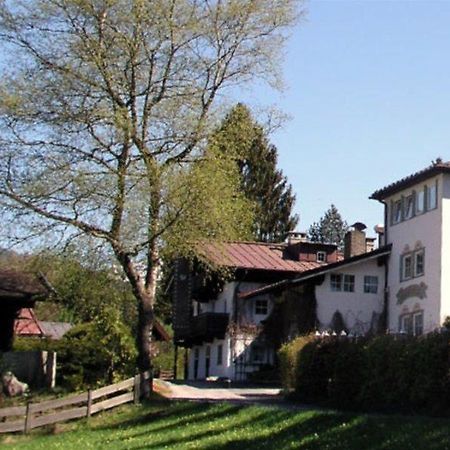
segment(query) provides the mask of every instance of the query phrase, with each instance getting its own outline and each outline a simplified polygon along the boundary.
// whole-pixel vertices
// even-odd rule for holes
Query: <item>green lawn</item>
[[[286,449],[290,448],[307,449],[400,449],[450,449],[450,420],[418,417],[384,416],[369,416],[358,414],[345,414],[323,411],[291,411],[274,408],[249,406],[245,407],[228,404],[213,404],[157,402],[140,406],[128,406],[92,418],[88,425],[85,420],[57,426],[53,429],[35,431],[29,436],[8,436],[0,441],[0,446],[6,449],[75,449],[79,450],[94,449],[200,449],[212,450],[229,449]]]

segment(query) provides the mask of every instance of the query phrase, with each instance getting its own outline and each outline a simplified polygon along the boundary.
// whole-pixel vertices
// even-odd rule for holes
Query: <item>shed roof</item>
[[[240,269],[294,272],[301,272],[323,266],[327,263],[323,263],[308,261],[299,261],[287,258],[285,254],[286,252],[287,244],[272,244],[253,242],[209,242],[198,245],[198,252],[214,264],[223,267],[227,267]]]
[[[44,333],[45,337],[55,340],[61,339],[64,335],[66,333],[73,327],[73,324],[66,322],[43,321],[39,321],[39,324]]]
[[[25,272],[12,269],[0,269],[0,297],[34,297],[47,295],[48,291],[36,275]]]
[[[32,308],[22,308],[19,312],[14,324],[14,334],[17,336],[25,336],[44,337],[45,333],[36,317]]]

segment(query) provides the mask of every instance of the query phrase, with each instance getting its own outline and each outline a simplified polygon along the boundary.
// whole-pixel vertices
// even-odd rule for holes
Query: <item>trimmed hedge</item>
[[[331,406],[347,409],[359,409],[381,411],[425,412],[431,414],[446,414],[450,412],[450,335],[446,333],[433,333],[419,338],[387,335],[355,341],[335,337],[319,338],[312,336],[301,337],[282,347],[280,351],[281,374],[283,385],[287,390],[294,391],[295,397],[301,401],[327,404]]]

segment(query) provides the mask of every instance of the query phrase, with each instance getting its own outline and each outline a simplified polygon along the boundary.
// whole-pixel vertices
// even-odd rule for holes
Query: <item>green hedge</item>
[[[280,374],[281,380],[284,390],[288,393],[295,391],[296,387],[297,373],[297,360],[301,350],[309,343],[313,341],[313,336],[301,336],[286,344],[282,345],[278,353],[280,368]]]
[[[284,387],[289,390],[293,390],[297,399],[307,402],[323,403],[340,408],[385,411],[426,412],[432,414],[450,413],[450,335],[446,333],[432,333],[418,338],[408,337],[381,336],[370,339],[360,339],[356,341],[334,337],[318,338],[312,336],[300,337],[280,349],[281,376]]]

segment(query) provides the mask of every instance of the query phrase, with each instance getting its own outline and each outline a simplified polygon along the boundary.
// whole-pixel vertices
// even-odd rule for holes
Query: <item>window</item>
[[[424,275],[424,249],[423,249],[416,251],[414,254],[414,260],[415,258],[414,265],[414,276],[416,277]]]
[[[421,310],[420,312],[413,314],[413,326],[414,336],[418,336],[423,334],[423,313]]]
[[[378,277],[376,276],[364,276],[364,293],[369,293],[376,294],[378,291]]]
[[[405,254],[401,256],[401,262],[400,260],[401,268],[401,281],[405,281],[415,277],[419,277],[425,274],[425,265],[424,258],[425,250],[422,248],[410,253]]]
[[[331,291],[341,291],[342,289],[342,275],[340,274],[331,274],[330,279]]]
[[[415,209],[416,211],[416,215],[422,214],[424,212],[425,208],[425,193],[424,188],[416,193],[416,205]]]
[[[418,336],[423,334],[423,311],[419,311],[414,313],[404,315],[400,317],[400,332],[410,335]]]
[[[430,186],[427,186],[426,193],[427,191],[427,200],[426,204],[427,208],[426,207],[427,211],[430,210],[435,209],[437,206],[437,185],[436,183]]]
[[[222,365],[223,361],[223,346],[222,344],[218,344],[217,347],[217,365]]]
[[[355,288],[355,276],[353,275],[344,275],[344,291],[347,292],[354,292]]]
[[[426,185],[416,191],[412,191],[407,195],[395,201],[391,201],[390,206],[390,220],[392,226],[406,220],[410,219],[417,215],[420,215],[428,211],[436,209],[438,205],[438,185],[436,181]]]
[[[255,302],[255,314],[258,315],[267,315],[268,311],[268,301],[265,299],[257,299]]]
[[[408,253],[410,254],[402,255],[401,258],[401,280],[407,280],[411,278],[413,274],[412,269],[412,254]]]
[[[402,201],[401,199],[393,203],[393,209],[392,222],[393,224],[397,224],[401,222],[402,220]]]
[[[322,251],[318,251],[317,254],[316,258],[317,262],[326,262],[326,252]]]
[[[405,206],[404,213],[404,220],[411,219],[414,215],[414,195],[412,194],[405,198],[404,201]]]
[[[413,335],[413,322],[411,313],[406,315],[401,316],[401,321],[400,332],[405,333],[409,335]]]

